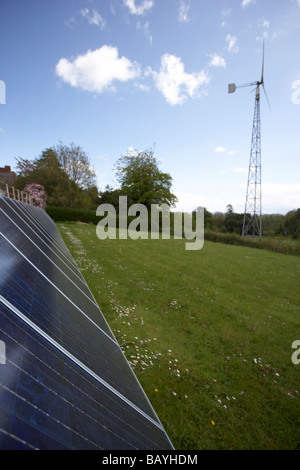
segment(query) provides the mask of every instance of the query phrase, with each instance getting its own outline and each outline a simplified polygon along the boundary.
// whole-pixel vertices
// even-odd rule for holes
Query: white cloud
[[[219,146],[215,147],[214,151],[217,153],[224,153],[226,150],[226,148],[222,146]]]
[[[141,83],[135,83],[135,88],[140,91],[148,93],[150,92],[150,87]]]
[[[202,193],[197,192],[193,192],[175,191],[178,201],[176,205],[176,211],[185,212],[191,212],[199,207],[206,207],[209,211],[214,212],[225,206],[222,196],[217,194],[213,195],[213,190],[210,192],[205,191],[205,187]]]
[[[150,30],[150,26],[149,22],[145,22],[144,25],[142,22],[138,21],[136,26],[137,28],[137,30],[142,30],[144,34],[148,40],[150,45],[152,45],[152,38],[153,40]]]
[[[270,24],[270,21],[268,20],[262,20],[262,24],[261,22],[262,27],[267,28],[269,28]]]
[[[225,153],[230,156],[234,155],[235,154],[235,150],[228,150],[226,147],[222,146],[218,146],[214,148],[214,151],[217,153]]]
[[[209,56],[211,56],[211,60],[209,64],[209,66],[218,67],[226,67],[226,63],[225,59],[217,54],[213,54]]]
[[[289,183],[264,183],[263,186],[263,199],[262,204],[264,213],[280,211],[281,213],[285,213],[291,210],[298,208],[300,205],[300,183],[287,184]]]
[[[185,102],[188,96],[191,97],[199,96],[199,90],[201,86],[209,82],[209,76],[203,71],[196,73],[185,73],[185,67],[180,58],[169,54],[164,54],[161,59],[161,65],[159,73],[154,71],[149,67],[147,70],[146,75],[152,75],[154,79],[156,86],[164,96],[169,104],[174,105],[181,104]]]
[[[139,15],[143,15],[146,11],[151,9],[152,8],[154,4],[153,0],[143,0],[140,5],[137,6],[136,4],[136,0],[123,0],[124,4],[129,8],[131,14]]]
[[[69,27],[69,28],[73,29],[74,25],[75,25],[76,21],[74,16],[71,17],[67,20],[64,21],[65,26]]]
[[[80,55],[72,61],[65,58],[60,59],[56,66],[56,74],[65,82],[74,87],[93,92],[101,93],[107,90],[114,90],[113,83],[115,81],[125,82],[129,80],[134,79],[140,76],[140,68],[138,64],[129,60],[127,57],[118,57],[118,48],[105,45],[100,48],[92,51],[90,49],[86,54]]]
[[[255,0],[243,0],[241,4],[242,7],[244,8],[251,4],[253,4],[257,1]]]
[[[240,48],[236,45],[237,39],[237,37],[235,36],[231,36],[229,33],[226,38],[226,42],[228,43],[228,52],[232,52],[237,53],[239,49]]]
[[[221,24],[222,27],[228,26],[228,24],[226,20],[225,19],[225,18],[229,18],[230,17],[232,13],[232,9],[230,8],[226,9],[223,9],[221,12],[221,16],[223,19],[222,23]]]
[[[223,17],[227,17],[231,16],[232,12],[232,9],[230,8],[224,8],[221,12],[221,16]]]
[[[82,9],[80,12],[81,16],[87,19],[89,23],[89,24],[93,24],[98,26],[103,30],[105,26],[105,21],[99,13],[95,10],[94,9],[92,13],[90,13],[89,9],[85,8],[87,9]]]
[[[178,18],[179,22],[186,23],[190,22],[189,21],[189,17],[188,15],[189,13],[190,6],[189,4],[184,2],[185,1],[181,1],[180,4],[178,12]]]

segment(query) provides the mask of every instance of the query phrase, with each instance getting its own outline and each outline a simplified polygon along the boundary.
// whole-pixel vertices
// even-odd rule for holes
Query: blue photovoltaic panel
[[[93,297],[88,287],[64,243],[53,221],[42,209],[4,197],[0,197],[0,342],[5,345],[5,362],[0,364],[0,449],[96,449],[113,450],[136,449],[167,450],[174,449],[169,439]]]

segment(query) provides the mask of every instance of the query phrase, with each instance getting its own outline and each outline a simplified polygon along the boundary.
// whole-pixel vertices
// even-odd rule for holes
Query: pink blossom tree
[[[26,185],[23,191],[24,192],[26,192],[33,200],[34,198],[34,204],[44,209],[46,208],[46,204],[47,194],[43,186],[37,183],[30,183]]]

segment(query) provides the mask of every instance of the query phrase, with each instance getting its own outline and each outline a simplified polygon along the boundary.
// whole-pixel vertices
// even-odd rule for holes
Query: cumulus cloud
[[[132,62],[126,57],[119,57],[118,50],[116,47],[105,45],[100,48],[95,50],[89,50],[86,54],[80,55],[72,61],[65,58],[60,59],[56,66],[56,74],[65,82],[74,87],[92,92],[101,93],[107,90],[114,90],[114,81],[125,82],[129,80],[134,79],[140,76],[140,67],[136,62]]]
[[[136,0],[123,0],[124,4],[129,8],[131,14],[138,15],[142,15],[153,7],[154,3],[153,0],[144,0],[138,5],[136,5]]]
[[[185,72],[185,67],[180,58],[170,54],[164,54],[161,59],[161,64],[159,72],[154,71],[149,67],[146,73],[148,75],[152,75],[157,88],[161,91],[168,103],[172,105],[176,105],[184,103],[188,96],[191,97],[199,96],[199,91],[200,87],[209,82],[209,76],[203,71],[196,73],[189,73]]]

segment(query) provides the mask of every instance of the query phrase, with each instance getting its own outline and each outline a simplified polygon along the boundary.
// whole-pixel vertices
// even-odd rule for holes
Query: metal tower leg
[[[246,199],[244,217],[243,223],[242,236],[246,236],[261,237],[262,233],[262,219],[261,196],[261,131],[260,108],[260,95],[259,86],[257,86],[256,91],[252,136],[250,157],[249,166]]]

